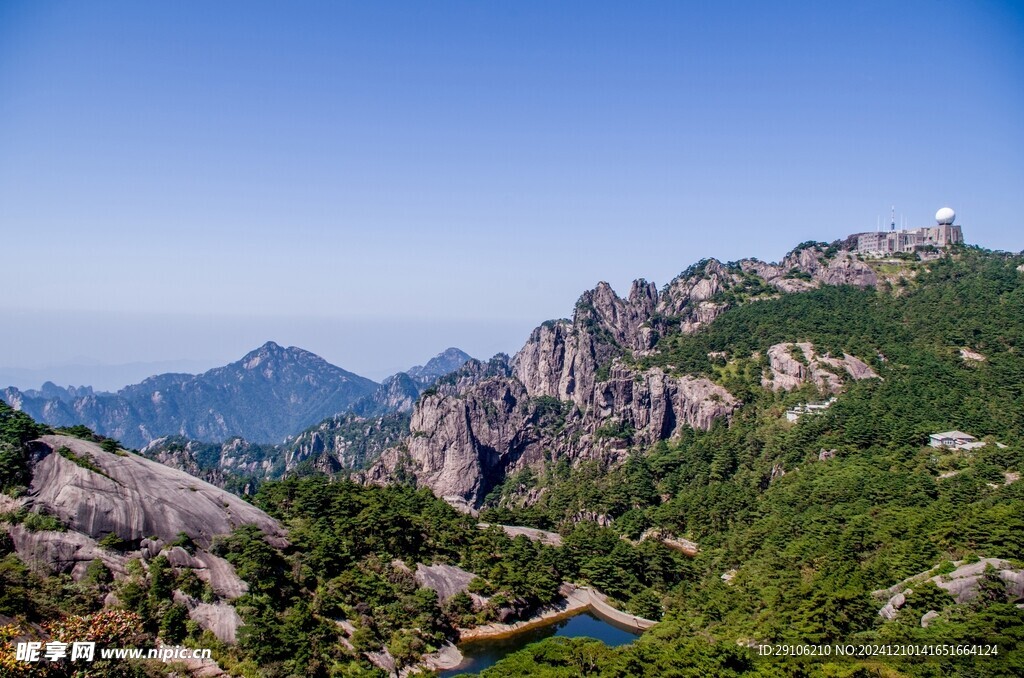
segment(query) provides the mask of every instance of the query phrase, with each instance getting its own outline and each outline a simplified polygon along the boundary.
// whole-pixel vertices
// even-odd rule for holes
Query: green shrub
[[[23,526],[30,531],[66,531],[66,527],[57,517],[40,513],[32,512],[28,512],[22,521]]]
[[[183,605],[175,604],[168,609],[161,619],[160,624],[160,635],[162,639],[170,643],[180,643],[185,637],[187,633],[186,623],[189,618],[188,611]]]
[[[112,532],[107,534],[97,542],[100,547],[112,550],[123,550],[127,544],[127,542],[119,537],[116,533]]]

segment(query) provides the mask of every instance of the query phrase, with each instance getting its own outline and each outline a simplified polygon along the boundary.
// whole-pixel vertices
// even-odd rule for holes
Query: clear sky
[[[1024,7],[1021,2],[378,2],[56,2],[2,0],[0,6],[0,367],[34,367],[71,362],[200,361],[224,364],[269,339],[307,348],[344,367],[377,379],[455,344],[480,357],[518,350],[534,324],[569,314],[579,293],[606,279],[622,294],[637,276],[663,284],[700,257],[778,259],[801,240],[830,240],[874,227],[893,203],[911,226],[928,225],[938,206],[954,206],[969,242],[1016,252],[1024,247]]]

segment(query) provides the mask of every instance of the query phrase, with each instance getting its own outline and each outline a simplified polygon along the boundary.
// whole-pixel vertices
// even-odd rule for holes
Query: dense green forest
[[[314,476],[264,484],[254,502],[287,525],[291,546],[283,551],[270,547],[255,529],[240,529],[218,548],[252,587],[236,604],[246,622],[235,656],[241,670],[279,666],[282,675],[332,675],[345,665],[347,671],[370,670],[353,652],[372,652],[387,648],[401,666],[413,663],[422,655],[457,637],[455,630],[495,621],[503,611],[522,617],[555,600],[562,581],[593,581],[605,584],[606,559],[613,558],[638,591],[655,584],[666,590],[679,581],[688,561],[658,543],[633,546],[609,530],[596,530],[588,523],[568,532],[562,548],[547,547],[523,537],[510,538],[499,528],[480,529],[474,518],[458,512],[426,490],[398,486],[379,488]],[[412,575],[418,563],[456,565],[477,575],[469,590],[487,598],[487,604],[475,612],[469,595],[457,595],[442,606],[433,590],[418,587]],[[354,627],[348,649],[334,620],[349,620]],[[644,568],[643,563],[660,563],[660,568]]]
[[[469,627],[512,615],[526,616],[554,599],[562,581],[596,585],[619,607],[662,622],[629,646],[611,649],[596,640],[553,638],[531,646],[486,669],[484,676],[803,676],[1024,676],[1024,611],[1005,595],[1005,584],[991,571],[984,573],[977,598],[961,604],[936,584],[915,584],[892,621],[878,615],[886,600],[871,593],[929,569],[948,574],[957,562],[999,557],[1024,567],[1024,464],[1024,280],[1020,258],[961,247],[956,256],[907,267],[913,273],[875,291],[833,286],[739,305],[696,334],[663,336],[657,353],[635,362],[710,377],[744,401],[732,420],[649,447],[632,445],[623,464],[551,462],[508,478],[490,496],[480,520],[557,530],[564,544],[556,548],[485,529],[421,487],[366,487],[344,480],[309,475],[263,484],[252,501],[287,527],[289,546],[275,549],[255,528],[242,528],[213,546],[249,584],[249,592],[233,603],[245,622],[237,646],[226,646],[198,628],[171,598],[175,588],[205,599],[211,594],[191,573],[175,571],[161,555],[117,582],[99,566],[82,582],[33,574],[0,539],[0,614],[40,623],[70,614],[95,615],[111,590],[148,636],[214,647],[222,668],[244,676],[322,676],[383,675],[364,656],[385,648],[404,667]],[[820,353],[851,354],[868,362],[881,378],[847,383],[837,402],[823,413],[787,423],[786,408],[823,397],[811,386],[777,394],[761,387],[766,351],[773,343],[811,341]],[[997,647],[997,656],[849,659],[763,658],[753,645],[780,644],[972,644]],[[0,403],[0,485],[13,489],[28,483],[24,443],[44,429]],[[454,564],[476,575],[469,591],[488,600],[481,609],[464,593],[441,605],[435,592],[418,586],[413,576],[418,564]],[[928,434],[953,429],[968,431],[989,444],[969,451],[931,449]],[[659,542],[652,534],[692,540],[701,548],[692,558]],[[576,519],[580,514],[606,516],[610,527]],[[539,501],[524,508],[521,497],[538,489]],[[965,360],[961,348],[981,353],[985,360]],[[931,610],[937,615],[926,628],[920,618]]]
[[[731,423],[631,452],[627,462],[615,468],[554,463],[542,473],[531,471],[509,479],[493,496],[482,518],[559,530],[583,510],[610,517],[617,532],[634,538],[650,528],[698,542],[701,548],[683,581],[662,595],[667,623],[627,649],[611,650],[580,642],[548,641],[547,646],[503,662],[485,675],[533,675],[548,666],[554,675],[578,675],[566,657],[590,653],[603,676],[635,673],[615,667],[640,664],[637,675],[665,675],[653,667],[677,645],[684,654],[709,658],[716,674],[747,665],[734,658],[737,640],[779,643],[989,641],[1003,643],[997,661],[885,662],[909,675],[945,675],[958,671],[988,675],[1024,675],[1024,612],[999,595],[961,606],[935,585],[917,587],[896,619],[885,623],[876,613],[883,604],[870,593],[945,562],[994,557],[1018,559],[1024,556],[1024,482],[1011,482],[1024,467],[1024,278],[1019,259],[965,248],[958,256],[931,263],[905,285],[878,291],[833,286],[733,308],[698,334],[665,336],[658,353],[642,362],[711,376],[746,403]],[[868,361],[883,378],[850,383],[832,408],[791,425],[782,417],[787,407],[821,397],[810,386],[791,393],[772,393],[760,387],[765,352],[773,343],[811,341],[823,353],[850,353]],[[970,452],[928,448],[929,433],[962,429],[991,442]],[[542,487],[540,502],[518,509],[518,493]],[[923,629],[918,620],[928,609],[940,612],[939,621]],[[984,355],[983,362],[962,359],[963,346]],[[710,641],[723,655],[692,647]]]

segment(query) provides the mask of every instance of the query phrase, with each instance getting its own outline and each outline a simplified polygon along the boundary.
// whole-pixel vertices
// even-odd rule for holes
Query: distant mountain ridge
[[[178,435],[158,438],[142,448],[143,455],[192,474],[216,485],[245,493],[263,479],[276,478],[303,468],[329,474],[360,469],[376,460],[383,451],[399,443],[409,432],[410,413],[421,394],[438,383],[441,378],[455,378],[478,362],[457,348],[449,348],[421,366],[388,377],[374,392],[359,399],[345,412],[340,412],[324,419],[278,444],[255,444],[237,436],[218,443],[203,442]]]
[[[294,347],[285,348],[271,341],[233,363],[196,375],[172,373],[157,375],[112,394],[94,392],[87,387],[67,390],[49,383],[40,391],[23,392],[11,387],[0,394],[12,407],[25,411],[39,421],[56,426],[83,424],[103,435],[119,439],[126,445],[139,448],[158,438],[173,435],[216,443],[238,435],[254,442],[277,442],[326,418],[349,409],[358,400],[374,393],[380,384],[333,365],[313,353]]]
[[[390,413],[410,413],[416,401],[422,392],[435,384],[437,380],[462,368],[472,357],[460,349],[451,347],[433,357],[423,366],[418,365],[385,378],[374,393],[361,399],[352,405],[351,412],[363,417],[372,417]]]
[[[472,359],[470,355],[455,347],[450,347],[432,358],[424,366],[415,366],[409,369],[404,373],[419,383],[432,382],[438,378],[460,369],[465,363]]]

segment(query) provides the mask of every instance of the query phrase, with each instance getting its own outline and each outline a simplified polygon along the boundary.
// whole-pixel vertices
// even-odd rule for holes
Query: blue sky
[[[378,378],[456,344],[479,356],[518,349],[532,325],[569,314],[579,293],[604,279],[622,293],[637,276],[663,284],[700,257],[778,259],[796,243],[872,229],[892,203],[911,226],[927,225],[938,206],[953,205],[970,243],[1016,251],[1024,249],[1024,9],[1013,2],[714,3],[486,2],[379,3],[0,2],[0,228],[5,294],[0,297],[0,367],[34,367],[60,363],[189,360],[221,364],[270,339],[311,349],[343,367]]]

